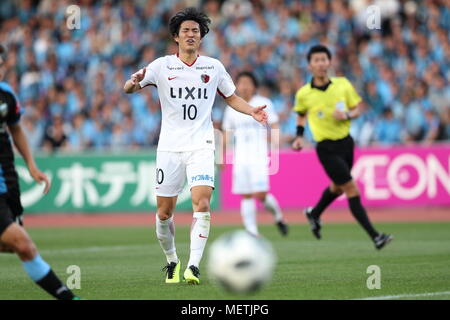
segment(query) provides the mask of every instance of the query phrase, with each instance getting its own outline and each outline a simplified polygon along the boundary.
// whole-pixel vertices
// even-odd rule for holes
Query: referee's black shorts
[[[22,225],[21,215],[22,217],[23,209],[20,199],[20,191],[17,173],[12,166],[2,166],[3,170],[2,175],[2,179],[7,188],[6,193],[0,193],[0,237],[6,229],[11,223],[16,222]]]
[[[352,180],[351,169],[353,165],[354,155],[354,141],[350,135],[340,140],[324,140],[317,143],[316,150],[318,157],[329,178],[337,185],[342,185]]]

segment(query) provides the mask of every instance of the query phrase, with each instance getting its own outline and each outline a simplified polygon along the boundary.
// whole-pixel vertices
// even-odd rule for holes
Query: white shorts
[[[179,195],[182,191],[187,177],[189,187],[204,185],[214,187],[214,173],[215,163],[214,150],[210,149],[200,149],[195,151],[183,152],[177,152],[157,151],[156,162],[156,196],[171,197]]]
[[[232,193],[235,194],[250,194],[258,192],[265,192],[269,191],[269,175],[268,168],[267,164],[261,164],[249,163],[247,164],[233,164],[233,170]]]

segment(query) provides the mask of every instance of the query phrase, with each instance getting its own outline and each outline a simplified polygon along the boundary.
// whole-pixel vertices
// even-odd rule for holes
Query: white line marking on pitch
[[[40,250],[40,253],[48,255],[55,254],[66,254],[82,252],[91,252],[112,251],[128,249],[139,249],[147,247],[149,247],[149,245],[124,245],[122,246],[107,246],[93,247],[89,247],[58,249],[50,249]]]
[[[422,293],[418,294],[407,294],[393,295],[383,296],[367,297],[363,298],[353,299],[351,300],[384,300],[397,299],[404,298],[425,297],[435,296],[446,295],[450,295],[450,291],[445,291],[441,292]]]

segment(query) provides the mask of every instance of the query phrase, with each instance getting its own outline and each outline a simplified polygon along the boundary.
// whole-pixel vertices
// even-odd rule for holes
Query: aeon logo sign
[[[412,200],[424,195],[429,199],[433,199],[444,196],[450,197],[450,155],[447,156],[446,163],[441,162],[434,154],[429,154],[423,157],[416,154],[408,153],[397,155],[388,155],[384,154],[372,155],[364,155],[359,158],[352,171],[353,177],[364,185],[364,195],[367,200],[381,200],[388,199],[394,196],[402,200]],[[439,185],[447,194],[439,193]]]

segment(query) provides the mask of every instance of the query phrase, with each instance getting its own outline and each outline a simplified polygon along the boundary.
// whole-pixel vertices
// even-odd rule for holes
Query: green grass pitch
[[[283,238],[273,225],[260,226],[260,231],[275,247],[278,257],[278,262],[273,281],[257,294],[242,297],[228,294],[211,284],[207,278],[205,254],[201,267],[201,286],[190,286],[184,283],[169,285],[164,284],[164,275],[161,271],[165,261],[155,235],[154,227],[60,228],[33,229],[29,230],[41,253],[64,282],[70,275],[65,271],[69,265],[78,265],[81,270],[81,289],[73,291],[89,300],[106,299],[194,300],[217,299],[349,299],[395,295],[450,292],[450,223],[410,223],[376,224],[381,231],[394,234],[395,240],[381,251],[376,251],[366,235],[356,224],[326,224],[323,229],[323,239],[319,241],[313,238],[307,225],[291,225],[289,237]],[[51,299],[48,295],[31,282],[25,274],[17,257],[9,254],[0,254],[0,299]],[[188,260],[189,238],[189,227],[179,226],[176,231],[177,250],[182,262],[182,273]],[[378,265],[381,269],[381,289],[369,290],[365,284],[369,275],[366,271],[369,265]],[[209,243],[223,233],[241,227],[212,226]],[[450,299],[448,294],[414,297],[407,299]]]

